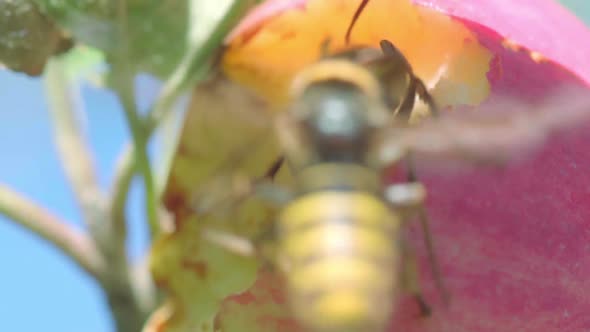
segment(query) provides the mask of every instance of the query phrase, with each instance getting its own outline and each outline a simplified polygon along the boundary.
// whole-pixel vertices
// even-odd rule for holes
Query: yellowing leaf
[[[167,303],[151,317],[144,331],[214,331],[214,318],[223,300],[229,296],[243,292],[254,283],[259,263],[256,259],[239,255],[206,240],[202,236],[204,230],[220,231],[250,239],[255,237],[268,228],[276,208],[254,197],[236,201],[230,197],[244,180],[262,176],[278,156],[278,150],[267,115],[262,104],[241,88],[224,80],[213,80],[202,85],[196,90],[186,119],[163,199],[168,210],[173,216],[173,229],[154,243],[151,258],[152,273],[157,284],[167,294]]]

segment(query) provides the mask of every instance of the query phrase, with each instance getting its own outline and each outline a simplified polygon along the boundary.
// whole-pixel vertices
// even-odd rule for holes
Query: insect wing
[[[574,88],[560,91],[540,106],[536,106],[507,99],[487,104],[475,110],[459,111],[436,118],[431,118],[415,126],[408,126],[398,123],[384,130],[379,136],[376,143],[379,163],[387,164],[399,155],[410,151],[422,157],[440,159],[452,159],[477,164],[502,164],[508,161],[525,157],[538,148],[554,133],[590,123],[590,96],[586,89]]]

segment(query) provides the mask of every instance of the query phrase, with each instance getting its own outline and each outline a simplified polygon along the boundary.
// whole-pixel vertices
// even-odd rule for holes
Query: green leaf
[[[187,0],[128,0],[128,25],[129,55],[132,60],[136,71],[141,71],[153,74],[160,77],[165,77],[170,74],[185,52],[188,15]],[[47,14],[54,18],[59,24],[70,32],[77,41],[90,45],[104,51],[107,56],[117,51],[118,34],[116,15],[117,0],[35,0]]]
[[[251,0],[127,0],[128,11],[127,24],[128,35],[125,39],[129,41],[128,49],[134,70],[149,73],[161,78],[169,77],[173,72],[181,86],[197,77],[199,71],[221,44],[225,36],[250,5],[255,3]],[[118,41],[122,40],[118,34],[116,9],[118,1],[112,0],[35,0],[42,10],[70,32],[77,41],[102,50],[108,58],[118,50]],[[183,67],[175,71],[178,66]]]
[[[105,60],[104,53],[95,48],[82,45],[74,48],[62,56],[62,61],[66,75],[69,81],[84,81],[89,82],[97,87],[103,87],[104,76],[101,69],[105,64]]]

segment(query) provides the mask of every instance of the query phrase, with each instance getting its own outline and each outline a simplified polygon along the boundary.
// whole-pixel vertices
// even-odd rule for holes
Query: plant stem
[[[98,281],[105,269],[105,261],[90,238],[72,228],[64,221],[36,203],[7,187],[0,184],[0,213],[54,245],[66,255],[72,259],[82,268]]]
[[[225,18],[211,33],[205,42],[198,45],[189,42],[191,46],[169,78],[165,81],[161,91],[147,114],[144,127],[145,134],[148,138],[172,111],[174,104],[190,83],[204,77],[208,69],[206,63],[211,55],[222,43],[223,39],[232,27],[236,20],[253,4],[249,1],[235,1],[229,9]],[[113,192],[111,206],[113,216],[122,215],[124,210],[128,191],[135,168],[133,166],[138,162],[137,157],[136,147],[127,145],[121,153],[118,161],[117,174],[111,191]],[[190,23],[198,26],[198,21]]]
[[[143,178],[145,188],[145,200],[148,223],[152,239],[160,232],[160,227],[157,212],[157,206],[158,202],[153,174],[147,151],[147,146],[148,136],[145,129],[143,128],[141,119],[135,106],[134,100],[129,94],[119,89],[119,98],[123,106],[132,136],[134,144],[134,155],[135,165]]]
[[[84,220],[90,229],[93,236],[97,235],[95,231],[106,217],[98,213],[106,199],[99,187],[94,162],[94,156],[83,131],[82,118],[82,108],[79,93],[66,76],[64,66],[60,58],[54,58],[48,62],[45,74],[45,87],[51,116],[53,123],[53,133],[58,152],[67,177],[73,189],[76,198],[84,216]]]
[[[160,227],[158,217],[158,202],[152,169],[147,151],[147,146],[150,135],[146,129],[135,104],[134,82],[135,70],[130,58],[129,57],[129,39],[127,21],[127,1],[118,1],[117,12],[119,31],[119,51],[116,55],[113,67],[113,81],[115,90],[123,107],[126,118],[132,137],[134,145],[134,154],[135,166],[143,178],[145,194],[145,205],[149,228],[151,237],[154,238],[160,231]]]

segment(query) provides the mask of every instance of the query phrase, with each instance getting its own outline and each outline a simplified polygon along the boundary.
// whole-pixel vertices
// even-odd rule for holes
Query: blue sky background
[[[113,330],[108,313],[97,285],[64,256],[50,245],[0,216],[0,319],[6,331],[17,331],[104,332]],[[0,181],[8,185],[42,204],[69,221],[76,227],[82,228],[80,213],[74,201],[72,192],[66,182],[52,139],[52,129],[47,109],[42,81],[0,70],[0,98],[2,105],[0,124]],[[95,151],[101,184],[107,189],[110,184],[114,166],[121,148],[128,139],[127,128],[114,95],[106,91],[87,86],[81,89],[88,117],[88,132],[90,142]],[[128,210],[131,222],[131,232],[130,247],[132,256],[138,257],[147,247],[142,209],[142,189],[140,181],[136,181],[132,189],[132,198]],[[142,96],[153,96],[157,90],[156,82],[143,77],[138,83]]]
[[[45,331],[74,332],[109,332],[114,330],[100,291],[95,283],[65,257],[51,246],[0,216],[0,323],[4,331],[27,332]],[[0,116],[0,181],[34,199],[69,221],[76,227],[81,227],[79,211],[74,202],[72,193],[67,184],[53,145],[51,129],[45,99],[42,81],[0,70],[0,99],[2,103]],[[114,96],[109,92],[85,86],[82,91],[88,118],[88,129],[90,141],[96,153],[101,182],[106,189],[110,183],[114,165],[122,145],[129,139],[126,125]],[[146,243],[141,200],[141,185],[136,182],[133,187],[129,209],[131,224],[131,253],[135,257],[146,249]],[[590,0],[562,0],[588,23],[590,19]],[[147,79],[142,79],[139,84],[144,105],[146,96],[153,96],[157,90],[156,83]]]

